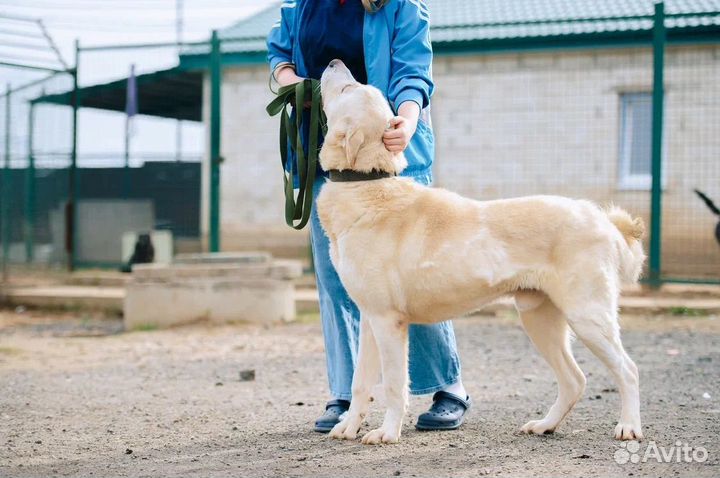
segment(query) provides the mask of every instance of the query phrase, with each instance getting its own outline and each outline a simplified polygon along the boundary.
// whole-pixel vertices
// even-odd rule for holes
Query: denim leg
[[[352,380],[354,368],[356,362],[359,339],[359,311],[346,292],[330,259],[329,250],[329,240],[322,229],[315,204],[313,204],[310,225],[311,241],[318,293],[322,328],[324,338],[328,378],[331,395],[335,398],[347,400],[351,399]],[[314,202],[325,180],[322,176],[314,183]]]
[[[359,333],[359,310],[347,294],[331,262],[329,255],[329,241],[323,230],[318,218],[315,205],[313,205],[310,226],[311,240],[319,299],[321,321],[325,345],[329,387],[333,397],[347,400],[351,399],[352,378],[357,356]],[[410,325],[409,330],[409,369],[411,394],[435,393],[460,379],[460,366],[452,323],[448,321],[430,325]],[[325,182],[325,178],[319,178],[314,185],[314,200]]]
[[[419,395],[437,392],[456,382],[460,379],[461,366],[457,350],[453,326],[451,320],[439,323],[428,325],[411,324],[409,328],[409,362],[410,390],[412,394]]]

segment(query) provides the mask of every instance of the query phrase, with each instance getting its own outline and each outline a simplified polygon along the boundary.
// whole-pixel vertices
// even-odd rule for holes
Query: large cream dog
[[[583,394],[586,381],[571,352],[569,340],[570,330],[607,366],[617,382],[622,402],[620,418],[614,433],[617,440],[642,439],[640,414],[638,369],[622,347],[617,316],[621,283],[636,283],[645,257],[640,242],[644,224],[617,207],[603,211],[591,202],[554,196],[539,196],[480,202],[440,189],[422,186],[406,178],[390,177],[376,180],[325,183],[317,201],[318,215],[331,244],[331,258],[346,289],[361,311],[359,356],[352,387],[352,402],[346,417],[329,433],[333,438],[355,439],[369,407],[371,387],[382,380],[387,408],[382,426],[362,436],[363,444],[397,443],[408,401],[408,323],[431,323],[463,316],[504,295],[514,296],[524,329],[556,374],[559,395],[545,417],[523,425],[522,432],[540,434],[553,432]],[[384,171],[399,174],[407,164],[403,155],[387,152],[381,139],[392,113],[379,90],[357,83],[340,60],[334,60],[323,74],[321,86],[329,129],[319,159],[324,170]]]

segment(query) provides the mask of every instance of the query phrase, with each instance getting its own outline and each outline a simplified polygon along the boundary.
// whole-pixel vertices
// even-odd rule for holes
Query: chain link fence
[[[163,237],[163,254],[201,250],[201,167],[205,144],[204,128],[201,122],[202,74],[194,76],[173,71],[178,62],[178,47],[174,45],[151,45],[140,48],[98,47],[77,50],[78,85],[75,89],[73,71],[33,82],[0,98],[3,161],[2,193],[4,263],[23,263],[80,267],[117,267],[127,260],[133,245],[122,236],[155,231],[168,231]],[[73,125],[75,98],[79,104],[76,132]],[[128,108],[134,108],[137,114],[128,116]],[[128,80],[132,68],[134,80]],[[173,91],[178,85],[183,91]]]
[[[712,211],[695,191],[699,191],[720,207],[720,45],[709,46],[668,48],[665,64],[665,109],[662,208],[662,274],[664,278],[699,280],[719,280],[720,274],[720,231],[716,232],[720,216]]]
[[[720,41],[711,38],[682,44],[666,41],[664,26],[696,21],[692,15],[660,17],[632,17],[643,27],[632,45],[471,54],[436,54],[433,69],[437,87],[432,112],[436,143],[435,184],[474,198],[493,199],[534,194],[556,194],[619,205],[644,218],[649,228],[645,246],[651,255],[648,275],[653,281],[720,283],[720,243],[715,230],[719,217],[698,193],[720,205]],[[249,39],[213,36],[212,42],[186,45],[179,64],[177,45],[79,48],[78,62],[80,103],[76,183],[78,204],[121,199],[127,212],[131,200],[141,210],[153,212],[146,219],[153,229],[171,230],[176,250],[220,249],[220,223],[234,234],[248,215],[233,204],[233,198],[243,196],[243,208],[263,210],[282,203],[280,189],[256,188],[274,162],[275,134],[267,132],[270,121],[259,106],[268,87],[262,34]],[[64,75],[12,97],[11,150],[3,190],[15,200],[9,208],[9,259],[63,261],[61,252],[63,213],[69,195],[72,110],[72,75]],[[115,216],[100,212],[102,205],[85,210],[93,219],[73,237],[75,265],[110,263],[84,254],[85,245],[101,252],[119,248],[100,239],[108,223],[118,222]],[[127,80],[131,65],[135,67],[140,115],[134,119],[128,143],[125,138]],[[34,133],[27,135],[29,105],[34,105]],[[27,180],[30,157],[35,158],[34,183]],[[664,87],[664,95],[653,95],[659,77]],[[28,137],[33,137],[33,154],[28,154]],[[29,193],[27,184],[34,184],[35,195]]]
[[[433,66],[437,90],[433,103],[433,122],[437,144],[436,185],[483,200],[539,194],[552,194],[592,200],[600,204],[616,204],[644,219],[648,230],[644,246],[651,256],[645,278],[656,281],[720,283],[720,231],[715,232],[720,216],[701,200],[695,189],[720,204],[720,41],[683,45],[661,42],[665,61],[656,62],[650,35],[646,44],[632,47],[486,54],[481,56],[437,55]],[[653,195],[654,127],[661,131],[660,168],[663,176],[657,193]],[[654,117],[654,76],[659,70],[664,86],[664,117],[658,122]],[[660,218],[658,233],[653,233],[651,225]]]
[[[71,73],[58,73],[49,77],[45,74],[15,90],[9,89],[0,99],[0,107],[4,113],[0,122],[3,157],[2,188],[0,199],[2,206],[2,246],[4,262],[34,262],[64,264],[67,259],[65,228],[65,209],[68,199],[68,172],[71,163],[72,145],[72,110],[52,105],[37,105],[32,102],[37,96],[72,90],[73,82]]]

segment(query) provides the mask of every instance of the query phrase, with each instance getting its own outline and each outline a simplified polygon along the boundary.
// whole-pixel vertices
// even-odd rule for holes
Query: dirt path
[[[555,398],[555,388],[551,372],[533,349],[515,319],[479,317],[456,322],[465,380],[476,406],[460,432],[422,433],[413,430],[413,418],[429,404],[429,397],[413,398],[400,445],[373,447],[334,441],[311,431],[311,421],[321,412],[325,398],[324,358],[319,326],[316,322],[266,328],[244,325],[210,328],[195,325],[171,330],[114,334],[122,327],[118,321],[48,317],[8,312],[0,313],[0,477],[36,476],[331,476],[476,476],[486,474],[508,476],[719,476],[720,468],[720,317],[625,318],[624,342],[641,369],[645,436],[667,450],[678,441],[708,450],[705,463],[615,463],[620,444],[610,438],[619,410],[619,398],[608,372],[579,343],[573,347],[589,382],[585,397],[555,435],[539,437],[514,433],[525,421],[542,415]],[[255,369],[255,381],[238,381],[240,370]],[[377,407],[368,419],[372,426],[380,422]],[[642,457],[649,442],[642,443],[639,453]]]

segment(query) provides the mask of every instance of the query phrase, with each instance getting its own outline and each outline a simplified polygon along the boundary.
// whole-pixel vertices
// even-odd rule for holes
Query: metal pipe
[[[3,283],[7,283],[8,279],[8,270],[10,238],[9,203],[9,197],[8,190],[10,182],[9,180],[11,145],[11,103],[12,99],[11,90],[11,84],[7,82],[5,101],[6,101],[5,116],[5,139],[4,158],[2,176],[2,184],[0,196],[1,205],[0,212],[0,225],[2,232],[2,279]]]
[[[17,68],[34,70],[38,71],[42,71],[59,73],[63,73],[66,71],[54,68],[35,65],[24,64],[4,61],[0,61],[0,66],[3,66]]]
[[[121,50],[126,50],[150,48],[163,48],[178,47],[178,42],[161,42],[159,43],[145,43],[113,45],[98,45],[83,47],[82,46],[81,51],[98,51]],[[195,42],[183,42],[180,46],[207,46],[210,44],[206,41],[199,41]]]
[[[25,238],[26,260],[27,263],[32,263],[34,259],[34,240],[35,218],[35,203],[36,199],[35,190],[36,175],[35,166],[35,160],[33,152],[34,148],[34,122],[35,104],[29,102],[28,125],[28,167],[26,173],[26,191],[25,210],[24,233]]]
[[[222,73],[220,43],[216,29],[212,33],[210,64],[210,81],[211,85],[210,104],[210,201],[209,224],[209,252],[220,252],[220,164],[222,160],[221,155],[221,77]]]
[[[649,270],[649,279],[651,287],[658,287],[662,284],[661,269],[662,239],[662,164],[664,93],[664,58],[666,37],[664,3],[660,2],[655,4],[655,11],[653,31],[653,79],[652,110],[652,153],[651,174],[652,178],[651,195]]]
[[[73,70],[73,96],[72,107],[73,111],[72,124],[72,133],[71,162],[69,174],[69,181],[68,200],[65,213],[66,223],[66,251],[68,255],[68,270],[73,271],[75,267],[77,250],[76,245],[76,228],[78,189],[77,153],[78,137],[78,112],[81,104],[79,82],[79,71],[80,51],[79,40],[75,40],[75,67]]]

